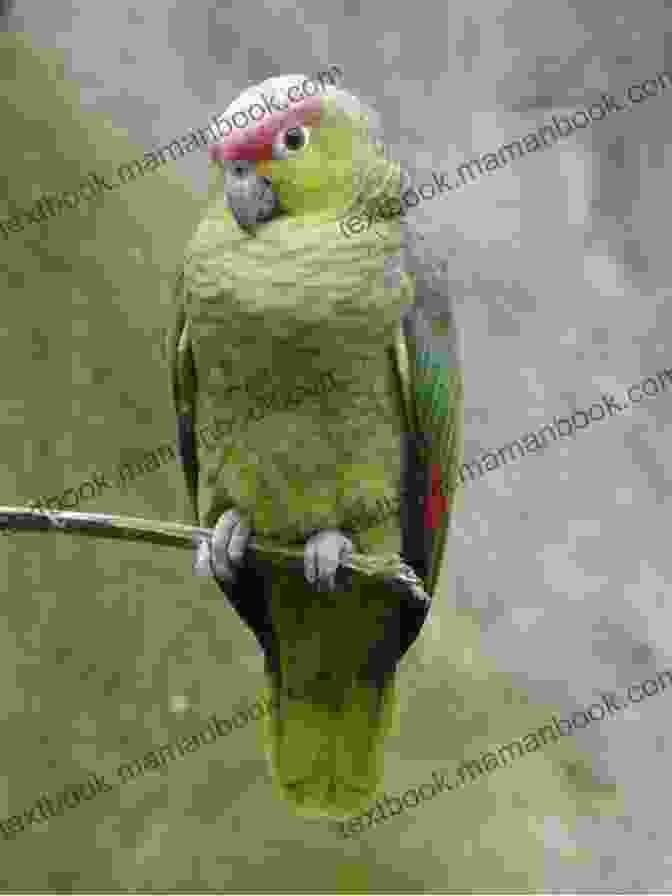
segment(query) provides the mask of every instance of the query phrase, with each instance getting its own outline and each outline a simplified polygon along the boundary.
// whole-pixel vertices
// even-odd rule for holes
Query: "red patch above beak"
[[[275,134],[270,135],[258,127],[247,134],[239,136],[234,139],[229,139],[225,142],[215,144],[210,147],[210,158],[216,161],[270,161],[273,157],[272,149]]]
[[[277,112],[255,126],[246,127],[240,135],[228,137],[224,141],[212,145],[209,150],[210,158],[214,161],[224,162],[229,161],[271,161],[273,157],[273,143],[279,133],[296,125],[316,126],[320,119],[320,99],[316,96],[304,98],[286,111]]]

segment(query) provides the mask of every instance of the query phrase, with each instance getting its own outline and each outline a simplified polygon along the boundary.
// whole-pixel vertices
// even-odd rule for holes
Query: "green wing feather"
[[[166,340],[167,355],[170,367],[173,399],[178,425],[178,449],[193,513],[196,523],[200,523],[198,508],[198,476],[199,470],[195,430],[196,424],[196,403],[197,387],[196,372],[189,332],[188,319],[184,302],[185,298],[184,274],[180,269],[174,286],[175,314],[172,326],[168,330]]]

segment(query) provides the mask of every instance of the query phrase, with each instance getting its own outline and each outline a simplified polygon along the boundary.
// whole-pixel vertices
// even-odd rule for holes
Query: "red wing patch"
[[[448,512],[448,500],[446,496],[441,493],[441,470],[439,464],[432,464],[432,482],[430,495],[425,498],[425,525],[432,530],[436,529],[440,524],[441,514]]]

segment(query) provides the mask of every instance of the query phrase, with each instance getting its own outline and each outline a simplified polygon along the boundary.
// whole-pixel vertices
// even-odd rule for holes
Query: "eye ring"
[[[296,154],[305,148],[309,143],[310,133],[310,129],[300,125],[296,125],[289,128],[279,134],[273,146],[273,155],[274,159],[286,159]]]

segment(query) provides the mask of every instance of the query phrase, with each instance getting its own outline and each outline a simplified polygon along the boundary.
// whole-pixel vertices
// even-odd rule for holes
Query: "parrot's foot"
[[[304,554],[304,568],[307,581],[319,591],[324,590],[333,591],[335,587],[335,575],[340,564],[349,562],[353,553],[353,542],[338,530],[322,530],[309,538],[306,544]]]
[[[213,576],[224,583],[231,584],[236,582],[237,574],[236,569],[242,562],[252,530],[243,517],[235,510],[229,510],[220,516],[215,526],[211,542],[203,541],[198,547],[194,565],[194,572],[198,575]]]

